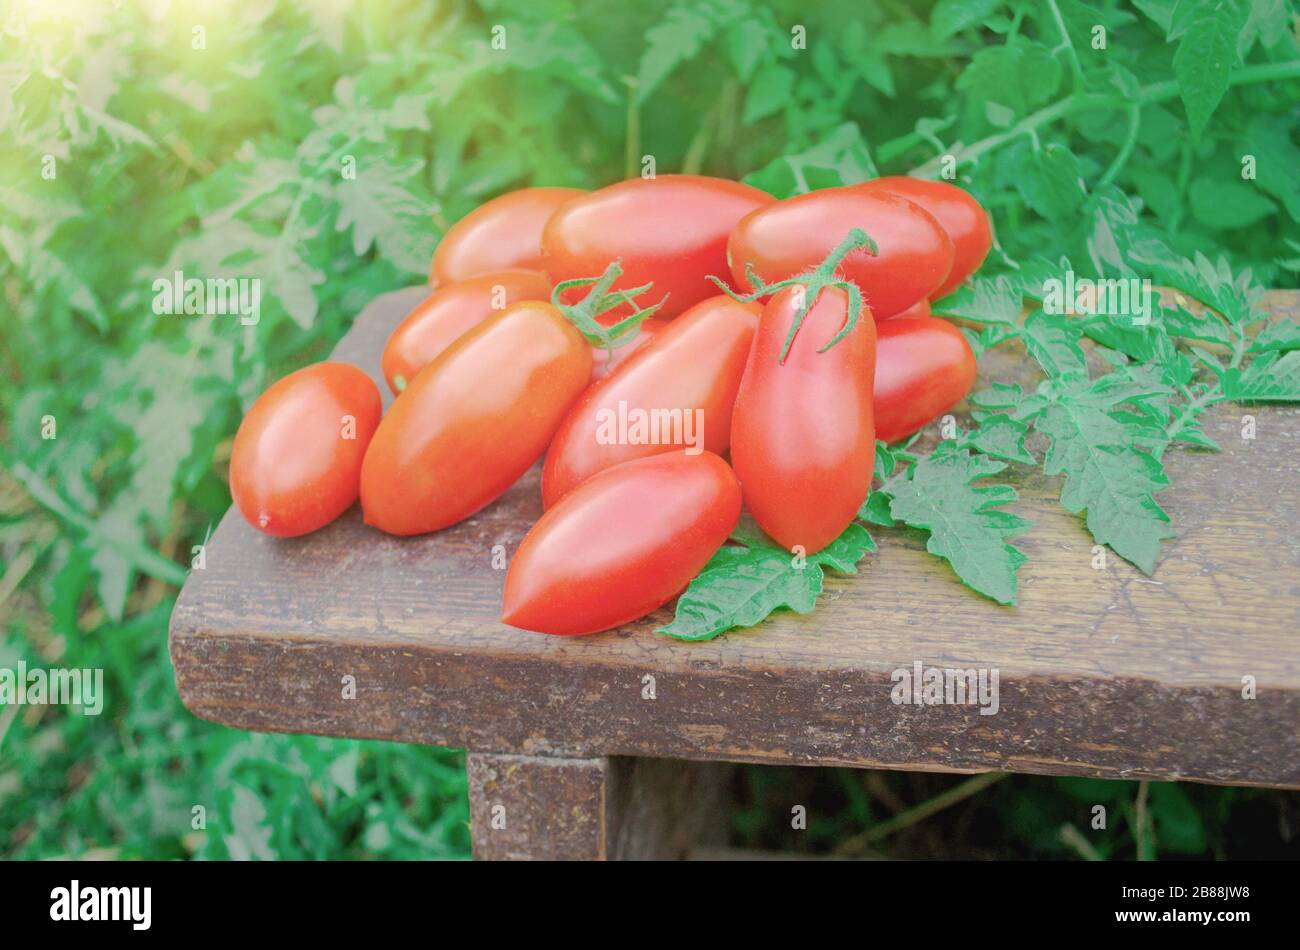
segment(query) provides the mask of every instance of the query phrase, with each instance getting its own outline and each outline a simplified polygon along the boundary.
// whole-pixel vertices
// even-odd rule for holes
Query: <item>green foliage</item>
[[[902,828],[853,854],[882,854],[901,859],[955,859],[976,860],[1039,858],[1085,860],[1295,858],[1295,842],[1273,832],[1276,823],[1295,814],[1300,799],[1262,789],[1213,787],[1170,783],[1011,775],[962,802]],[[733,816],[733,834],[744,846],[819,854],[833,852],[858,833],[895,820],[899,809],[915,809],[968,780],[965,776],[768,766],[747,768],[737,783],[738,806]],[[791,801],[807,807],[807,829],[792,830],[789,811]]]
[[[756,527],[746,524],[732,534],[736,544],[723,545],[678,600],[673,622],[655,632],[687,641],[709,640],[732,628],[754,626],[778,609],[790,609],[798,613],[810,613],[823,589],[825,569],[847,574],[856,573],[856,563],[876,547],[867,531],[855,522],[821,551],[805,556],[795,556],[766,537]]]
[[[64,714],[58,706],[0,707],[0,841],[7,856],[20,858],[95,855],[125,859],[223,858],[228,857],[300,859],[464,857],[468,852],[468,807],[460,752],[394,744],[246,733],[199,721],[181,706],[166,653],[165,629],[172,602],[168,599],[122,623],[105,622],[84,630],[76,623],[80,594],[91,570],[87,561],[74,559],[54,578],[49,630],[14,620],[0,647],[0,668],[50,666],[104,670],[105,707],[99,715]]]
[[[999,473],[1008,466],[945,441],[929,456],[916,459],[903,476],[887,481],[881,491],[889,497],[891,518],[929,532],[926,550],[947,560],[963,580],[977,591],[1003,604],[1015,603],[1017,569],[1027,557],[1005,539],[1029,528],[1029,522],[997,507],[1016,501],[1016,491],[1007,485],[976,486],[971,483]]]
[[[8,3],[0,15],[7,42],[0,69],[0,634],[6,659],[110,668],[117,698],[102,718],[0,711],[0,853],[50,856],[110,846],[126,857],[464,854],[463,783],[450,756],[424,749],[231,733],[192,719],[176,701],[164,646],[170,591],[229,504],[224,465],[240,414],[273,377],[323,356],[375,294],[421,280],[441,231],[490,195],[529,183],[593,187],[637,172],[648,154],[662,171],[697,171],[745,179],[780,196],[883,174],[955,172],[992,212],[998,241],[982,278],[939,308],[978,324],[977,353],[1020,335],[1047,377],[1035,392],[996,386],[975,398],[970,427],[935,456],[898,455],[894,491],[873,493],[862,518],[883,527],[899,519],[926,529],[939,554],[973,530],[1000,565],[987,577],[953,567],[990,597],[1015,597],[1014,496],[984,481],[1003,463],[1062,472],[1062,500],[1119,553],[1149,570],[1170,527],[1157,502],[1167,444],[1207,445],[1195,416],[1218,400],[1293,401],[1300,397],[1299,335],[1292,323],[1257,332],[1259,287],[1294,285],[1300,263],[1297,97],[1300,57],[1293,0],[946,0],[919,4],[734,0],[671,3],[360,0],[344,5],[264,0],[219,20],[152,3],[87,4],[73,17],[62,4]],[[1079,323],[1018,316],[1067,262],[1085,277],[1146,276],[1214,309],[1218,317],[1170,303],[1144,329],[1102,318],[1082,327],[1111,362],[1106,373],[1080,362]],[[255,327],[229,316],[155,314],[153,282],[180,270],[188,276],[260,278],[262,311]],[[808,605],[829,562],[814,564],[786,596],[738,597],[729,625],[781,604]],[[1176,808],[1152,792],[1155,827],[1191,848],[1200,839]],[[762,543],[752,538],[730,555],[763,575]],[[189,806],[209,805],[208,833],[191,835]],[[1024,449],[1030,430],[1050,439],[1041,461]],[[951,491],[961,510],[937,510],[937,494]],[[727,618],[693,619],[704,636]],[[794,583],[782,567],[770,589]],[[851,568],[868,541],[838,562]]]

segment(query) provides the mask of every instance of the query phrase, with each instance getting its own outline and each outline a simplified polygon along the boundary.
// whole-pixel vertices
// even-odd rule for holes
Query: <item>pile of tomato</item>
[[[276,382],[255,402],[236,435],[231,462],[231,494],[247,521],[266,534],[288,538],[320,529],[360,500],[366,523],[392,535],[419,535],[457,524],[496,500],[542,457],[542,513],[512,557],[504,584],[503,621],[528,630],[571,636],[611,629],[649,613],[678,595],[727,539],[745,506],[766,533],[791,552],[811,554],[833,541],[854,519],[870,488],[876,441],[907,437],[964,398],[975,379],[975,358],[959,329],[930,315],[929,301],[947,294],[979,267],[992,244],[988,217],[968,192],[948,183],[893,177],[778,200],[742,183],[695,175],[626,180],[591,193],[565,188],[526,188],[489,201],[449,230],[432,259],[431,292],[394,331],[382,356],[382,373],[396,397],[385,415],[376,383],[357,367],[335,362],[315,363]],[[609,419],[633,411],[702,422],[693,444],[648,437],[609,438]]]

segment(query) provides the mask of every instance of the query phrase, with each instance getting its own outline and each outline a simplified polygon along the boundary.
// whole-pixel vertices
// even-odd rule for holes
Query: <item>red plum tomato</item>
[[[437,285],[454,283],[487,273],[515,269],[541,270],[541,235],[545,224],[557,207],[583,192],[578,189],[554,187],[533,187],[513,191],[488,201],[461,219],[448,230],[438,245],[432,258],[431,281]]]
[[[597,473],[548,509],[525,536],[510,564],[505,581],[502,620],[509,625],[543,633],[568,636],[594,633],[621,626],[654,611],[684,590],[735,528],[741,509],[741,493],[734,474],[724,461],[707,451],[693,456],[681,450],[632,460]]]
[[[382,405],[378,388],[368,375],[354,366],[336,362],[323,362],[297,370],[270,386],[254,403],[235,434],[230,464],[230,483],[233,500],[243,516],[255,528],[275,537],[294,537],[314,531],[333,521],[357,500],[363,459],[380,422]]]
[[[522,301],[471,329],[418,373],[394,401],[375,434],[361,470],[361,500],[366,522],[393,535],[413,535],[435,531],[467,518],[500,496],[541,456],[570,407],[590,382],[591,346],[559,310],[547,302]]]

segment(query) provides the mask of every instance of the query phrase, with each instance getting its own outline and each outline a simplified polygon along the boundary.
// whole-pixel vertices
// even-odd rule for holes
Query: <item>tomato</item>
[[[574,198],[557,209],[542,233],[544,267],[554,282],[600,274],[612,260],[621,259],[624,275],[614,287],[625,290],[653,282],[652,298],[669,297],[655,316],[669,320],[719,291],[707,275],[725,276],[727,238],[735,224],[752,211],[775,201],[770,195],[740,183],[702,176],[665,175],[652,179],[632,179]]]
[[[396,398],[376,432],[361,469],[361,498],[366,522],[393,535],[413,535],[438,530],[474,514],[509,488],[542,454],[568,409],[588,384],[591,371],[591,345],[554,305],[542,302],[524,300],[467,332],[416,375],[404,392]]]
[[[745,267],[752,265],[759,277],[769,283],[797,276],[822,261],[851,228],[862,228],[875,242],[879,253],[873,256],[865,249],[855,250],[844,259],[838,272],[859,286],[875,318],[881,321],[906,309],[939,289],[952,266],[953,244],[934,217],[913,203],[892,195],[842,187],[800,195],[757,210],[741,220],[730,236],[726,252],[734,281],[749,290]]]
[[[704,566],[737,524],[741,508],[741,492],[732,470],[717,456],[707,452],[695,456],[679,451],[631,460],[596,474],[548,509],[525,536],[511,562],[505,581],[502,621],[527,630],[559,635],[582,635],[614,628],[650,613],[680,593]]]
[[[592,355],[593,359],[592,380],[594,382],[609,375],[615,368],[623,363],[633,353],[654,339],[655,335],[669,324],[665,322],[651,318],[641,322],[638,334],[629,342],[611,351],[602,346],[593,346]]]
[[[886,319],[892,320],[930,318],[932,315],[931,307],[928,299],[922,299],[905,310]]]
[[[255,402],[241,423],[234,440],[230,464],[230,482],[233,501],[251,525],[264,533],[279,537],[295,537],[318,529],[337,518],[356,501],[363,458],[381,419],[382,405],[377,385],[361,370],[345,363],[323,362],[300,369],[271,385]]]
[[[536,187],[522,189],[502,195],[483,204],[453,225],[439,242],[432,259],[431,279],[437,286],[461,281],[487,273],[515,269],[542,270],[540,239],[544,225],[558,206],[584,192],[574,188]]]
[[[421,369],[465,332],[519,300],[547,300],[550,296],[550,284],[541,271],[514,270],[487,274],[439,287],[413,309],[391,335],[384,349],[381,362],[383,373],[391,390],[396,394]]]
[[[876,436],[886,442],[896,441],[912,434],[959,402],[970,390],[976,378],[976,358],[961,331],[949,322],[934,318],[907,319],[895,318],[878,325],[874,387]]]
[[[542,476],[542,496],[546,507],[597,472],[630,459],[667,452],[684,445],[696,455],[702,450],[722,454],[729,445],[732,410],[758,319],[759,307],[719,295],[701,302],[668,325],[651,343],[634,353],[609,376],[590,387],[564,421],[549,448]]]
[[[946,182],[895,176],[876,179],[852,187],[866,193],[887,193],[897,195],[918,205],[934,216],[953,242],[954,258],[949,274],[940,286],[928,296],[937,300],[955,289],[982,264],[991,247],[992,237],[988,216],[976,199],[963,189]]]
[[[798,284],[775,293],[763,310],[735,404],[731,433],[731,458],[748,507],[763,530],[787,549],[814,553],[836,538],[852,522],[869,489],[874,459],[874,436],[872,386],[876,346],[875,323],[865,315],[841,341],[818,353],[845,325],[849,297],[843,289],[829,286],[818,295],[797,332],[784,364],[779,359],[804,289]]]

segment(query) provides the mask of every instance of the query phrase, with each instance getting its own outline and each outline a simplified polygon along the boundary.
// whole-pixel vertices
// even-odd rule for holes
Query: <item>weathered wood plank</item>
[[[672,642],[650,632],[670,616],[669,608],[617,632],[579,639],[544,637],[507,628],[497,621],[503,572],[492,568],[494,545],[512,551],[541,510],[536,469],[479,516],[436,535],[399,540],[365,528],[356,509],[318,534],[291,542],[262,537],[231,511],[208,546],[206,571],[193,573],[172,618],[171,651],[183,700],[200,716],[239,727],[382,738],[531,754],[620,755],[970,771],[988,770],[1300,786],[1300,535],[1295,497],[1300,410],[1223,406],[1206,413],[1204,430],[1224,447],[1221,454],[1171,449],[1165,458],[1174,486],[1159,496],[1179,532],[1150,579],[1113,555],[1094,570],[1092,543],[1080,520],[1059,507],[1057,481],[1036,473],[1015,482],[1022,499],[1016,510],[1035,524],[1017,543],[1029,554],[1018,608],[999,607],[963,588],[915,535],[878,531],[879,550],[856,577],[830,579],[824,603],[810,616],[785,615],[701,645]],[[999,670],[1000,712],[984,717],[973,706],[898,706],[891,703],[891,670],[924,665]],[[374,301],[335,353],[375,374],[384,338],[421,292],[409,289]],[[992,379],[1033,378],[1022,357],[1005,347],[981,368]],[[1296,317],[1296,292],[1274,292],[1270,307]],[[1257,418],[1257,438],[1240,436],[1246,411]],[[356,699],[342,698],[340,679],[356,676]],[[1242,698],[1242,677],[1255,677],[1257,699]]]
[[[719,764],[625,758],[574,758],[470,752],[467,761],[474,857],[493,860],[678,860],[687,857],[698,840],[722,840],[706,832],[719,830],[723,768]]]
[[[682,860],[700,845],[722,845],[727,839],[729,797],[727,785],[732,766],[715,762],[693,762],[663,759],[618,757],[612,759],[612,779],[610,787],[610,857],[620,860]]]
[[[606,757],[583,759],[470,753],[467,757],[473,851],[476,859],[497,860],[606,860],[608,851],[606,813],[611,764]]]

